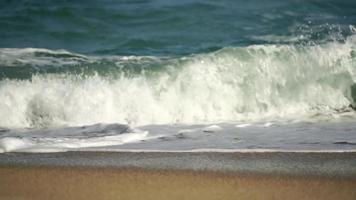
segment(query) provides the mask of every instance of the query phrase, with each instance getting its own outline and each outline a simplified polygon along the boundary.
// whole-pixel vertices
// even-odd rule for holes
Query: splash
[[[307,46],[299,45],[256,45],[245,47],[228,47],[214,52],[176,58],[99,56],[85,56],[64,51],[9,49],[1,50],[1,61],[13,65],[19,64],[23,69],[40,68],[54,62],[64,70],[57,74],[45,70],[21,79],[3,78],[0,83],[0,127],[13,128],[36,127],[49,127],[65,125],[73,126],[100,123],[121,123],[134,125],[184,123],[209,123],[231,121],[247,121],[297,119],[322,115],[331,118],[338,117],[337,113],[349,111],[348,105],[356,103],[353,90],[356,80],[356,36],[349,36],[345,42],[329,42],[324,44]],[[83,71],[75,73],[64,69],[68,66],[91,69],[91,73]],[[101,73],[104,67],[106,73]]]

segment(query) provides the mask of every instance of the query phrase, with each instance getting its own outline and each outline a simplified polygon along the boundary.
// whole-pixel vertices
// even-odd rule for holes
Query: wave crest
[[[53,56],[53,52],[49,55],[40,54],[42,59],[50,58],[58,62],[65,58],[79,60],[87,67],[92,62],[95,73],[106,66],[113,65],[105,75],[99,73],[85,74],[64,72],[56,73],[33,74],[27,79],[3,79],[0,83],[0,127],[29,127],[63,125],[76,125],[100,123],[125,123],[137,125],[171,123],[200,123],[222,121],[246,121],[250,120],[300,118],[317,114],[331,114],[340,109],[346,109],[348,105],[354,103],[352,88],[356,81],[356,36],[351,36],[344,43],[332,42],[321,45],[308,46],[288,45],[257,45],[246,47],[225,48],[215,52],[178,58],[136,57],[99,57],[78,55],[67,52],[56,53],[60,58]]]

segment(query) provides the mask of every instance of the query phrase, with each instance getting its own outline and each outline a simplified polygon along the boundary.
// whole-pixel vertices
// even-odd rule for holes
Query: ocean
[[[356,0],[271,0],[267,1],[215,0],[100,0],[77,1],[1,0],[0,5],[0,152],[113,151],[319,151],[356,151]]]

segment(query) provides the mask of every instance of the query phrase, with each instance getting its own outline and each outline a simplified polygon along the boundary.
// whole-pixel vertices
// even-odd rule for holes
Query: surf
[[[120,123],[133,125],[187,123],[212,123],[216,122],[276,120],[283,119],[301,119],[306,117],[323,115],[327,118],[335,118],[340,111],[352,113],[348,106],[354,103],[353,88],[356,81],[356,38],[353,34],[343,42],[336,41],[315,45],[253,45],[245,47],[226,47],[213,52],[174,57],[144,56],[95,56],[79,54],[64,50],[28,49],[0,49],[0,70],[4,76],[0,82],[0,127],[10,128],[76,126],[100,123]],[[13,78],[5,73],[10,67],[12,71],[19,67],[25,75],[21,78]]]

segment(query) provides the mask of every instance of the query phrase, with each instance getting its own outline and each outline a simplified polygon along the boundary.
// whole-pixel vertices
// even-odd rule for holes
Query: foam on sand
[[[39,130],[35,130],[23,133],[23,134],[10,133],[0,138],[0,152],[57,152],[90,147],[104,147],[129,143],[139,142],[144,139],[147,139],[148,132],[135,129],[132,129],[126,125],[110,124],[108,125],[102,124],[93,125],[84,127],[72,127],[55,129]]]

